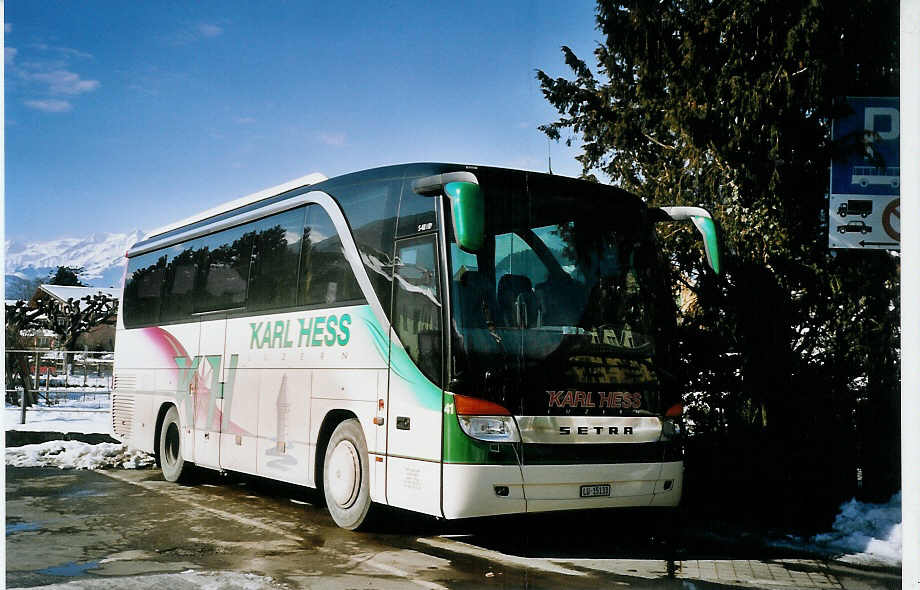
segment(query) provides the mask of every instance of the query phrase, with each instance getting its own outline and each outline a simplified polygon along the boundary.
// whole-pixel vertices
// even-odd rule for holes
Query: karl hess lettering
[[[251,334],[250,341],[250,349],[275,348],[295,348],[325,346],[346,346],[350,338],[351,317],[348,313],[340,315],[318,316],[293,320],[254,322],[250,323]]]
[[[557,391],[548,390],[548,407],[573,408],[579,407],[586,408],[612,408],[637,409],[641,407],[642,397],[641,393],[615,392],[567,391],[563,390]]]

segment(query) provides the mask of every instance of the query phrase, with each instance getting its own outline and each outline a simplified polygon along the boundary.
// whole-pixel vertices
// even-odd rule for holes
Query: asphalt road
[[[858,589],[901,588],[899,571],[856,567],[762,547],[746,540],[689,534],[673,542],[650,537],[644,518],[614,511],[505,518],[449,523],[400,511],[386,511],[373,533],[353,533],[337,528],[312,491],[251,478],[210,475],[192,487],[166,483],[157,470],[78,471],[38,468],[6,468],[6,585],[10,588],[238,588],[242,589],[309,588],[323,589],[484,588],[672,588],[689,589],[742,588],[835,588]]]

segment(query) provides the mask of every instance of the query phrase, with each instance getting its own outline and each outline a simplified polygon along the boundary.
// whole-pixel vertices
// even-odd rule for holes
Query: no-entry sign
[[[882,219],[883,228],[890,238],[894,240],[900,241],[900,198],[891,201],[886,207],[883,212]]]

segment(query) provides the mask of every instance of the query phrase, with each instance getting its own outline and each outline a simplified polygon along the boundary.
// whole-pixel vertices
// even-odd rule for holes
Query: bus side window
[[[395,283],[393,307],[393,324],[399,338],[410,357],[424,374],[436,385],[441,385],[441,309],[435,240],[435,235],[430,235],[397,241],[395,268]]]
[[[248,225],[232,228],[200,239],[199,252],[207,255],[207,261],[199,261],[199,279],[197,292],[195,298],[195,312],[215,311],[242,307],[246,300],[251,252],[252,223]]]
[[[164,280],[164,286],[160,314],[160,322],[166,322],[187,320],[193,311],[194,291],[199,264],[202,258],[206,259],[206,254],[199,249],[201,244],[199,239],[189,243],[170,247],[167,251],[169,257]]]
[[[346,302],[356,302],[364,299],[349,263],[344,255],[342,243],[330,218],[320,206],[308,206],[307,222],[304,228],[298,303],[302,305],[329,305]]]
[[[297,282],[305,217],[305,208],[297,208],[259,221],[254,224],[252,237],[253,243],[247,304],[247,309],[256,310],[290,307],[296,305],[297,291]]]
[[[164,279],[166,264],[166,256],[162,251],[149,253],[129,259],[128,265],[126,284],[124,292],[123,313],[125,327],[135,327],[156,324],[159,318],[162,284]]]
[[[392,285],[391,257],[393,253],[393,245],[396,219],[402,183],[401,179],[390,179],[385,181],[361,182],[338,187],[330,187],[327,192],[339,202],[350,225],[355,243],[363,261],[371,284],[383,308],[389,311]],[[360,293],[355,292],[351,297],[363,297]]]

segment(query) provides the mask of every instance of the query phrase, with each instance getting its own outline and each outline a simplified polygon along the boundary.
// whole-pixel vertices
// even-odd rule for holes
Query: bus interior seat
[[[535,287],[535,296],[543,312],[543,325],[574,326],[579,325],[582,313],[587,301],[587,297],[578,281],[567,276],[563,277],[551,277]]]
[[[518,327],[535,327],[539,324],[540,314],[540,309],[529,278],[522,275],[506,274],[499,279],[497,296],[502,316],[502,325]]]
[[[477,351],[474,356],[490,355],[498,352],[502,348],[495,329],[496,317],[498,310],[495,299],[494,282],[481,272],[476,270],[466,270],[456,284],[456,291],[460,304],[460,313],[455,324],[461,338],[460,345],[467,352]]]
[[[459,299],[462,305],[460,323],[462,328],[486,328],[489,323],[494,323],[497,309],[493,288],[493,283],[480,271],[468,270],[461,275],[458,284]]]

